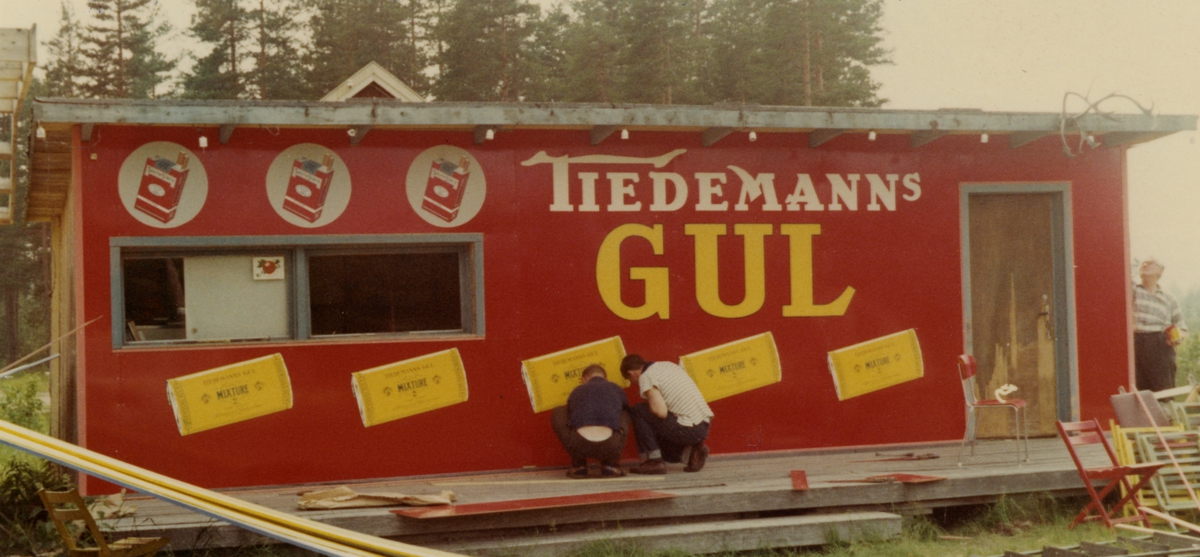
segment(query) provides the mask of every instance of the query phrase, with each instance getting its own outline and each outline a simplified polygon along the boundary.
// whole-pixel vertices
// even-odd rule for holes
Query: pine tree
[[[45,93],[50,96],[65,97],[77,97],[82,94],[83,88],[84,61],[81,52],[83,37],[81,23],[75,18],[69,3],[62,1],[61,6],[60,27],[54,38],[45,43],[51,60],[46,67],[45,81],[46,87]]]
[[[194,0],[198,11],[192,16],[189,34],[203,42],[214,46],[209,54],[196,60],[192,73],[183,79],[184,98],[221,99],[244,98],[249,97],[243,73],[243,66],[249,55],[245,48],[249,33],[249,13],[240,6],[239,0]]]
[[[84,82],[83,93],[89,97],[148,98],[156,96],[156,89],[167,80],[167,73],[174,69],[175,63],[154,49],[156,42],[171,30],[165,21],[157,23],[157,4],[151,4],[151,0],[88,0],[88,8],[94,23],[87,25],[81,51],[86,64],[83,69]]]
[[[564,85],[561,100],[575,102],[615,102],[618,74],[617,62],[624,46],[617,35],[619,11],[624,4],[623,0],[577,0],[570,5],[575,17],[564,33],[563,41],[564,57]]]
[[[568,95],[567,68],[567,58],[565,48],[566,34],[570,24],[570,17],[559,3],[534,24],[534,29],[530,39],[528,56],[529,66],[526,83],[523,89],[523,100],[531,102],[564,101]]]
[[[886,54],[880,47],[881,0],[778,0],[769,4],[764,23],[764,67],[757,68],[758,79],[763,95],[761,103],[814,106],[878,106],[883,102],[874,95],[880,85],[871,81],[867,66],[887,63]]]
[[[700,78],[711,102],[760,103],[759,68],[763,67],[765,44],[762,35],[768,1],[760,0],[714,0],[709,16],[710,20],[706,27],[710,54],[700,72]]]
[[[694,67],[690,62],[690,57],[694,52],[691,32],[692,10],[701,9],[676,0],[624,0],[624,5],[618,15],[615,35],[624,46],[617,58],[619,77],[616,83],[616,98],[618,102],[668,104],[684,101],[690,70]]]
[[[183,97],[188,98],[212,99],[256,98],[261,99],[288,99],[307,98],[309,92],[303,84],[302,72],[297,63],[299,47],[295,38],[299,25],[294,17],[296,6],[291,0],[195,0],[197,8],[188,33],[213,47],[210,53],[196,60],[192,72],[183,79]]]
[[[428,87],[424,72],[428,62],[424,29],[428,27],[428,11],[425,2],[418,0],[305,0],[305,4],[315,12],[308,24],[308,32],[311,37],[311,48],[307,58],[307,75],[305,79],[312,96],[319,97],[332,90],[353,73],[372,61],[378,63],[420,93],[424,93]]]
[[[250,11],[251,29],[250,28],[252,54],[254,61],[254,68],[247,77],[249,87],[257,99],[299,99],[308,98],[301,71],[297,63],[299,47],[293,38],[300,26],[293,15],[299,8],[290,0],[257,0],[257,6]]]
[[[440,70],[432,90],[438,100],[451,101],[490,101],[513,102],[524,100],[532,90],[530,80],[537,72],[532,49],[532,40],[540,22],[540,8],[524,0],[459,0],[437,22],[436,37],[444,46],[437,59]]]

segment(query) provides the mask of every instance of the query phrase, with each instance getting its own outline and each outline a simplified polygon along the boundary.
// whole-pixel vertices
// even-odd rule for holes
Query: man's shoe
[[[689,458],[688,463],[684,470],[687,472],[698,472],[705,466],[706,460],[710,452],[709,448],[702,442],[691,447],[691,454]]]
[[[588,477],[589,473],[589,468],[586,465],[578,467],[572,467],[568,470],[566,475],[570,478],[575,479],[583,479]]]
[[[601,477],[609,478],[616,477],[622,477],[626,475],[626,471],[618,465],[617,466],[605,465],[601,465],[600,471],[601,473]]]
[[[649,459],[631,468],[630,472],[634,474],[651,475],[662,475],[666,474],[666,468],[664,460],[660,458],[656,458],[654,459]]]

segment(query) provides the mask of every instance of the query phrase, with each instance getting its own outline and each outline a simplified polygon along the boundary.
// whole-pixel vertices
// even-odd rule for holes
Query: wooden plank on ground
[[[806,473],[804,470],[790,470],[790,476],[792,483],[792,489],[795,491],[805,491],[809,489]]]
[[[677,550],[687,553],[698,554],[824,545],[834,536],[840,541],[855,541],[865,539],[885,539],[899,537],[901,530],[901,516],[879,512],[857,512],[853,513],[811,515],[671,525],[552,535],[541,534],[517,539],[463,543],[449,542],[443,545],[437,545],[437,549],[480,555],[536,557],[553,557],[570,553],[597,542],[611,543],[616,548],[637,548],[647,553]]]
[[[396,509],[390,512],[402,516],[420,519],[441,518],[531,510],[584,506],[600,504],[670,498],[676,496],[672,494],[647,490],[627,490],[623,491],[592,493],[532,499],[522,499],[482,503]]]

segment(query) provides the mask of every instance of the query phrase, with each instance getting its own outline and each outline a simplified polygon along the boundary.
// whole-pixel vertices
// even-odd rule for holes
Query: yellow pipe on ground
[[[0,420],[0,442],[93,476],[175,503],[276,539],[336,557],[372,557],[378,555],[393,557],[463,557],[458,554],[401,543],[306,519],[248,502],[170,478],[13,424]]]

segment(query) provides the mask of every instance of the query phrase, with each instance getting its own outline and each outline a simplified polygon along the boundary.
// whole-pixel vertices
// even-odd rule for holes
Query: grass
[[[1081,541],[1099,542],[1112,540],[1116,537],[1102,526],[1091,523],[1069,530],[1067,526],[1076,513],[1086,503],[1085,498],[1055,499],[1043,494],[1006,498],[990,505],[938,509],[926,516],[906,517],[901,537],[894,539],[869,539],[851,542],[836,541],[821,547],[791,549],[769,549],[717,555],[744,557],[941,557],[998,556],[1007,551],[1039,550],[1046,545],[1061,547],[1077,545]],[[596,542],[574,553],[572,557],[693,557],[685,551],[651,552],[628,546],[616,546],[607,542]]]
[[[1114,535],[1101,525],[1089,523],[1071,530],[1067,527],[1074,515],[1086,503],[1085,499],[1069,499],[1057,500],[1041,494],[1012,498],[1004,498],[995,504],[979,507],[957,507],[937,510],[930,515],[906,518],[902,537],[890,540],[871,540],[841,544],[794,552],[795,556],[862,557],[962,557],[968,555],[1003,555],[1005,551],[1039,550],[1046,545],[1061,547],[1077,545],[1082,541],[1100,542],[1114,539]]]

